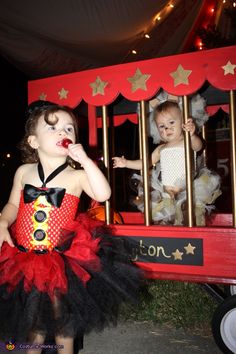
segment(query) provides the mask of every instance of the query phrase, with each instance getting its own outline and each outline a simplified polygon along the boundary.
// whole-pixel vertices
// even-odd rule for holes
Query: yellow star
[[[194,255],[194,251],[196,247],[191,245],[191,243],[187,243],[189,244],[183,248],[186,250],[186,254],[190,254]]]
[[[142,73],[138,67],[135,73],[132,77],[127,78],[127,79],[132,85],[131,91],[134,92],[138,89],[141,89],[146,91],[147,89],[146,85],[146,81],[150,78],[151,75],[147,74],[142,74]]]
[[[46,95],[43,91],[39,96],[39,100],[46,100],[47,94]]]
[[[63,99],[67,99],[67,97],[68,93],[70,92],[62,87],[60,91],[58,91],[58,93],[60,100]]]
[[[93,91],[92,94],[94,96],[98,94],[104,95],[105,94],[104,91],[105,88],[108,84],[108,82],[102,81],[98,75],[96,79],[94,82],[93,82],[89,84]]]
[[[222,66],[222,67],[224,71],[224,75],[226,75],[230,74],[234,75],[234,70],[236,67],[236,65],[232,64],[229,60],[226,65]]]
[[[182,260],[182,258],[183,252],[180,252],[177,248],[175,252],[172,252],[173,257],[174,255],[174,260]]]
[[[186,70],[181,66],[183,65],[178,65],[178,67],[176,71],[170,73],[174,80],[174,86],[181,84],[189,85],[188,77],[192,72],[192,70]]]

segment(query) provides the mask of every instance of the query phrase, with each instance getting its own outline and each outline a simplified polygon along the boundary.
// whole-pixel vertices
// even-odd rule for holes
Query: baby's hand
[[[125,168],[127,163],[127,161],[124,156],[120,157],[114,157],[112,158],[113,162],[113,167],[116,168]]]
[[[196,126],[195,123],[194,123],[192,118],[188,118],[190,119],[187,119],[187,123],[185,124],[183,124],[183,130],[184,130],[190,133],[190,136],[193,136],[194,135],[196,130]]]
[[[68,154],[73,160],[78,162],[83,166],[86,161],[87,160],[89,159],[81,144],[70,144],[68,147]]]
[[[3,242],[7,242],[11,247],[14,247],[14,245],[9,232],[7,228],[8,227],[6,227],[2,225],[0,225],[0,249],[1,249]]]

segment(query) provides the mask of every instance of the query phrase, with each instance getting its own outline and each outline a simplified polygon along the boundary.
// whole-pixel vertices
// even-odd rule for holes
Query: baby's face
[[[183,137],[182,122],[182,118],[181,114],[178,109],[173,108],[167,111],[159,113],[160,112],[157,113],[156,120],[157,127],[162,141],[166,142],[177,143]]]

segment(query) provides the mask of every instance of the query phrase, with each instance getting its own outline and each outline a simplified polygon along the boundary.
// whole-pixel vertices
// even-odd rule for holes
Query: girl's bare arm
[[[93,199],[99,202],[103,202],[109,199],[111,194],[111,189],[109,184],[107,180],[101,171],[94,162],[90,159],[88,159],[83,165],[84,171],[79,171],[81,172],[80,176],[80,180],[81,186],[84,191],[88,195]]]
[[[128,160],[123,156],[121,157],[114,157],[112,158],[113,162],[113,167],[116,168],[127,168],[131,169],[140,170],[142,169],[142,161],[141,159],[137,160]]]
[[[97,201],[102,202],[110,198],[111,190],[108,182],[106,178],[101,171],[93,161],[88,157],[81,144],[70,144],[68,148],[69,154],[70,157],[81,164],[84,170],[85,171],[80,171],[80,181],[82,189],[93,199]]]
[[[128,160],[123,156],[121,157],[114,157],[112,158],[113,162],[113,167],[116,168],[127,168],[137,170],[141,170],[142,168],[142,161],[141,159],[137,160]],[[160,159],[160,146],[159,146],[152,152],[151,157],[151,164],[153,165],[157,163]]]

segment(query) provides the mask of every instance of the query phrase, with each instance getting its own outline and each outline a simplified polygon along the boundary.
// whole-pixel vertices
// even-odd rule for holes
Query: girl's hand
[[[3,242],[7,242],[11,247],[14,247],[14,245],[9,232],[7,227],[6,227],[1,224],[0,225],[0,249],[1,249]]]
[[[183,124],[183,130],[189,132],[191,137],[192,136],[194,135],[196,130],[196,126],[195,123],[194,123],[192,118],[190,118],[188,119],[186,124]]]
[[[84,150],[82,145],[80,144],[69,144],[68,147],[68,155],[74,160],[78,162],[83,166],[89,158]]]
[[[120,157],[114,157],[112,158],[113,162],[113,167],[116,168],[125,168],[127,165],[127,161],[124,156]]]

